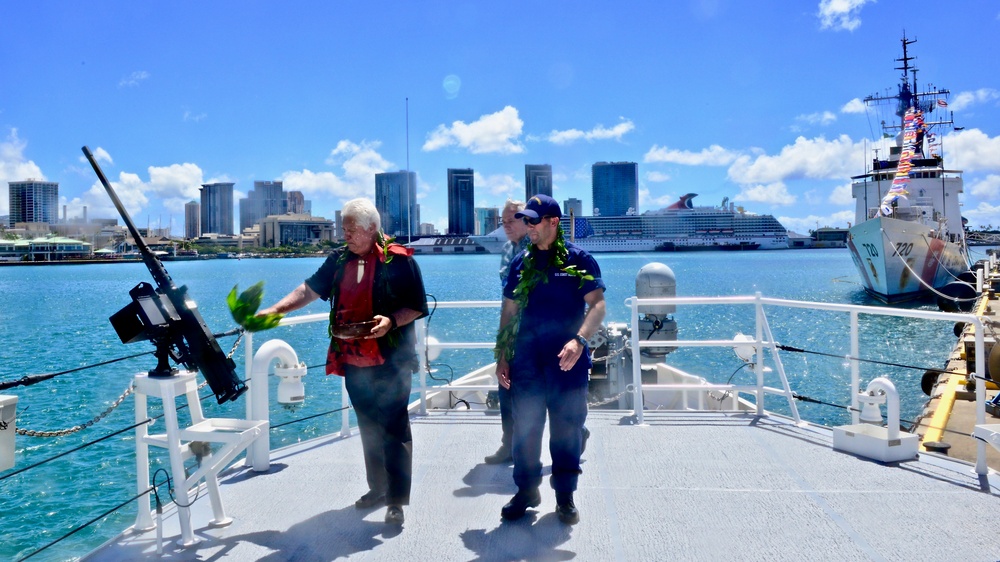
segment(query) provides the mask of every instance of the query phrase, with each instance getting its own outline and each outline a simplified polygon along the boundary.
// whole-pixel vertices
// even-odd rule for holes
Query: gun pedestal
[[[195,372],[181,371],[174,377],[154,377],[144,374],[135,375],[135,413],[137,423],[147,420],[147,396],[162,399],[166,434],[148,434],[147,424],[136,426],[137,492],[142,493],[149,489],[148,446],[167,448],[181,531],[180,546],[187,547],[198,543],[192,531],[189,506],[196,496],[191,495],[192,488],[197,489],[200,480],[204,479],[213,510],[212,526],[226,526],[232,521],[225,513],[218,485],[218,473],[223,469],[254,440],[268,434],[269,422],[226,418],[204,418],[200,404]],[[149,505],[149,493],[140,500],[135,529],[143,531],[155,528]],[[191,420],[191,426],[181,428],[178,420],[176,399],[180,396],[186,397]],[[197,455],[200,465],[189,476],[185,474],[184,461]],[[220,444],[214,451],[206,451],[205,444]]]

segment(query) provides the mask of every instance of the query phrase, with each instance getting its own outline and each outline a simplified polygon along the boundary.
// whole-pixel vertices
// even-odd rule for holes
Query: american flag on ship
[[[948,105],[947,101],[942,99],[938,99],[937,101],[937,105],[940,107],[947,107]]]

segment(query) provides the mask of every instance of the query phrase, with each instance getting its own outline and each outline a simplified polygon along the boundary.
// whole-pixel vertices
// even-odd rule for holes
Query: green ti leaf
[[[284,315],[280,314],[268,314],[260,316],[256,314],[261,304],[263,296],[263,280],[241,293],[237,297],[238,286],[234,286],[227,297],[226,301],[234,321],[246,331],[255,332],[270,329],[276,327]]]

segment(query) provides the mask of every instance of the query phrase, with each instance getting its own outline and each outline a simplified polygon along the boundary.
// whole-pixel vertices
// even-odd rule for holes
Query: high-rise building
[[[455,235],[468,235],[475,232],[474,194],[474,174],[473,169],[448,169],[448,234]]]
[[[234,215],[233,192],[234,183],[226,182],[202,184],[201,191],[200,218],[200,231],[198,235],[210,233],[229,235],[233,235]]]
[[[534,195],[543,194],[552,196],[552,172],[551,165],[546,164],[540,165],[535,165],[525,164],[525,202]]]
[[[419,227],[419,217],[416,211],[416,172],[399,171],[375,174],[375,205],[379,212],[383,232],[390,236],[405,238],[418,233]]]
[[[30,179],[22,181],[16,181],[8,182],[9,188],[9,218],[8,226],[12,227],[18,222],[28,222],[54,224],[58,224],[58,183]]]
[[[476,225],[475,235],[485,235],[499,228],[500,214],[500,210],[496,207],[488,208],[475,208],[476,220]]]
[[[568,217],[571,213],[576,217],[582,216],[583,212],[582,200],[575,198],[569,198],[564,201],[562,208],[563,215]]]
[[[631,214],[638,214],[638,167],[636,162],[599,162],[592,165],[592,190],[593,216],[625,216]]]
[[[194,201],[191,201],[185,204],[185,239],[194,239],[201,235],[200,222],[200,206],[198,202]]]
[[[268,216],[286,214],[288,207],[288,200],[283,190],[283,185],[281,181],[254,181],[254,189],[249,192],[247,198],[240,199],[240,230],[252,227]]]
[[[300,191],[289,191],[287,194],[287,212],[291,214],[306,214],[306,202],[303,193]]]

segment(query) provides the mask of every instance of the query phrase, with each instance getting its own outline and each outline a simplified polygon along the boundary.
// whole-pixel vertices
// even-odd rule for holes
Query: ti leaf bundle
[[[233,287],[227,298],[227,303],[233,318],[243,329],[249,332],[255,332],[275,328],[284,315],[272,313],[260,316],[255,315],[262,302],[264,284],[262,280],[238,295],[238,285]]]

